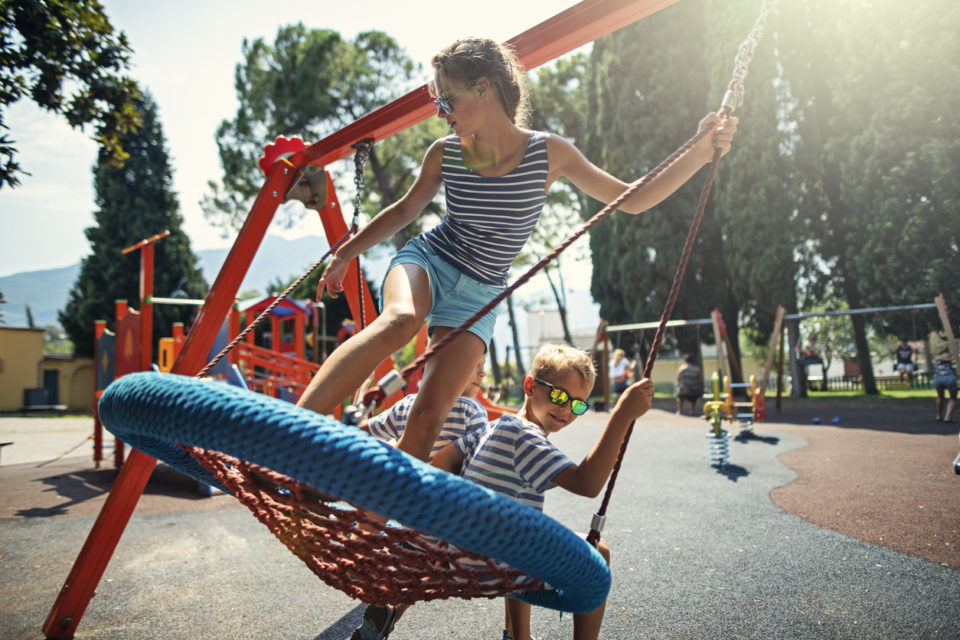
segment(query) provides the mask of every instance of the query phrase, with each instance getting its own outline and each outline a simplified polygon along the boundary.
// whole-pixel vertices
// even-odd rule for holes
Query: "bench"
[[[28,412],[54,412],[62,415],[67,409],[67,405],[57,404],[45,404],[41,405],[26,405],[21,408],[21,413],[25,418]]]

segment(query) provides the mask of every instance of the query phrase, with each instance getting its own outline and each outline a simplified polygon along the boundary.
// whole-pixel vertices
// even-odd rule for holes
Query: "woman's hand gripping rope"
[[[344,290],[343,283],[349,268],[350,260],[341,258],[340,253],[334,255],[325,268],[318,283],[316,298],[317,302],[321,300],[325,287],[331,298],[337,298],[339,294]]]
[[[704,117],[699,124],[698,131],[702,132],[713,127],[715,133],[711,136],[705,136],[695,144],[695,150],[705,164],[712,162],[715,151],[719,149],[721,157],[730,151],[733,139],[737,131],[739,119],[722,113],[713,112]]]

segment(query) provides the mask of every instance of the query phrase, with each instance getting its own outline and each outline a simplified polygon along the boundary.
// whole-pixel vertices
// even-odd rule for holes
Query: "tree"
[[[122,299],[135,306],[139,300],[139,251],[123,255],[121,249],[168,229],[171,235],[155,243],[154,290],[158,296],[169,296],[183,280],[182,288],[195,297],[203,297],[207,287],[182,226],[183,222],[176,196],[172,189],[172,174],[156,106],[151,96],[147,93],[135,103],[142,116],[142,125],[138,131],[121,137],[121,142],[129,156],[122,169],[102,163],[111,152],[109,148],[100,148],[99,164],[93,168],[97,210],[94,214],[97,225],[86,229],[85,234],[91,246],[91,254],[84,258],[66,306],[59,314],[59,321],[76,347],[77,355],[92,355],[94,343],[94,324],[97,319],[107,320],[108,327],[114,329],[115,300]],[[190,307],[159,305],[154,307],[154,339],[170,334],[172,322],[188,322],[195,310]]]
[[[819,255],[821,269],[810,273],[813,287],[833,283],[851,308],[929,298],[958,277],[960,226],[958,188],[951,174],[960,156],[957,124],[951,116],[960,101],[954,90],[960,75],[953,39],[947,35],[960,27],[960,7],[944,0],[930,0],[908,6],[889,0],[871,3],[838,3],[827,6],[813,0],[782,5],[781,46],[784,77],[796,99],[786,118],[796,125],[800,194],[798,210],[808,232],[808,246]],[[861,315],[851,317],[865,392],[878,393],[873,377],[866,318]],[[933,72],[929,60],[941,61]]]
[[[570,139],[576,145],[583,139],[585,120],[583,116],[587,98],[586,86],[586,68],[588,60],[584,54],[574,54],[541,68],[529,85],[531,109],[531,127]],[[578,227],[588,202],[585,196],[564,180],[552,185],[539,222],[528,242],[515,261],[514,268],[528,268],[539,261],[566,238]],[[574,344],[567,320],[567,302],[560,263],[562,256],[555,261],[545,266],[542,271],[547,280],[559,314],[565,342]],[[569,248],[565,256],[575,261],[585,259],[580,245]]]
[[[707,51],[702,46],[705,28],[702,2],[683,2],[595,42],[590,60],[585,154],[605,169],[629,183],[641,177],[694,133],[698,119],[715,106],[707,106],[709,82],[705,72]],[[590,244],[593,262],[592,294],[601,307],[601,316],[613,324],[658,318],[662,313],[703,182],[694,179],[654,209],[638,216],[615,213],[591,231]],[[720,307],[736,345],[736,304],[732,296],[719,218],[713,211],[704,218],[673,315],[677,318],[704,317],[715,307]],[[696,351],[693,334],[677,333],[678,347],[685,351]],[[718,180],[726,180],[727,169],[721,164]],[[600,203],[593,203],[588,213],[599,211]],[[656,57],[657,64],[636,64]]]
[[[139,91],[136,83],[121,73],[128,68],[131,51],[124,32],[115,33],[100,3],[95,0],[1,0],[0,6],[0,148],[0,187],[20,185],[18,174],[27,174],[16,160],[15,141],[1,130],[9,129],[3,121],[4,109],[27,95],[40,107],[63,116],[72,127],[81,128],[89,124],[96,124],[95,140],[101,145],[101,161],[119,168],[128,156],[121,143],[121,138],[133,132],[141,122],[135,104]]]
[[[243,62],[236,66],[235,85],[239,105],[235,119],[222,122],[216,135],[223,172],[222,184],[211,182],[202,204],[206,218],[223,227],[237,227],[244,221],[250,202],[264,182],[256,163],[265,145],[279,135],[299,137],[309,143],[330,134],[412,88],[420,70],[390,36],[378,31],[361,32],[352,43],[343,39],[338,32],[324,29],[309,29],[299,24],[280,28],[272,47],[261,38],[243,44]],[[376,144],[368,159],[368,171],[373,176],[365,182],[369,193],[363,195],[364,210],[369,214],[394,202],[412,184],[414,175],[430,142],[444,134],[443,122],[433,119]],[[282,210],[278,219],[288,226],[296,222],[304,209],[294,206]],[[405,230],[394,241],[398,248],[406,241],[409,232]],[[352,162],[345,177],[353,178]]]

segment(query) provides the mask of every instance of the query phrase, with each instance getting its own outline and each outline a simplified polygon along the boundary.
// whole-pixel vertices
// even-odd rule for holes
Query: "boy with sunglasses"
[[[619,398],[602,434],[590,453],[577,465],[547,440],[549,435],[567,426],[588,409],[587,399],[595,381],[596,373],[591,358],[585,351],[565,345],[544,345],[535,356],[530,373],[523,382],[525,401],[517,415],[505,415],[482,430],[472,432],[449,444],[434,457],[433,464],[542,511],[545,490],[559,486],[579,495],[594,497],[600,493],[612,471],[623,438],[630,424],[650,409],[653,392],[653,382],[646,378],[628,388]],[[508,598],[504,637],[513,640],[529,640],[530,605]],[[574,637],[578,639],[594,639],[598,637],[605,604],[588,613],[574,615]],[[597,548],[609,564],[609,548],[602,539]]]

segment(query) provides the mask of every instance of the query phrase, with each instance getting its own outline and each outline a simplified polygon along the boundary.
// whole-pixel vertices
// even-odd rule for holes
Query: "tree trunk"
[[[792,379],[791,390],[791,397],[798,398],[802,398],[807,397],[805,370],[797,362],[795,345],[800,342],[799,324],[799,320],[795,320],[787,323],[788,337],[786,348],[790,365],[790,370]]]
[[[517,325],[512,297],[512,295],[506,298],[509,320],[515,353],[515,360],[517,379],[518,384],[522,384],[523,379],[526,377],[525,368],[522,361],[518,329]]]
[[[499,363],[497,357],[496,347],[494,338],[491,337],[489,348],[489,353],[491,365],[491,370],[496,387],[500,388],[502,381],[502,375]]]
[[[561,295],[563,291],[562,272],[559,268],[557,269],[560,280],[560,289],[555,285],[548,269],[543,269],[556,301],[562,327],[565,342],[573,347],[574,343],[569,328],[567,318],[567,311],[565,302],[565,296]]]

